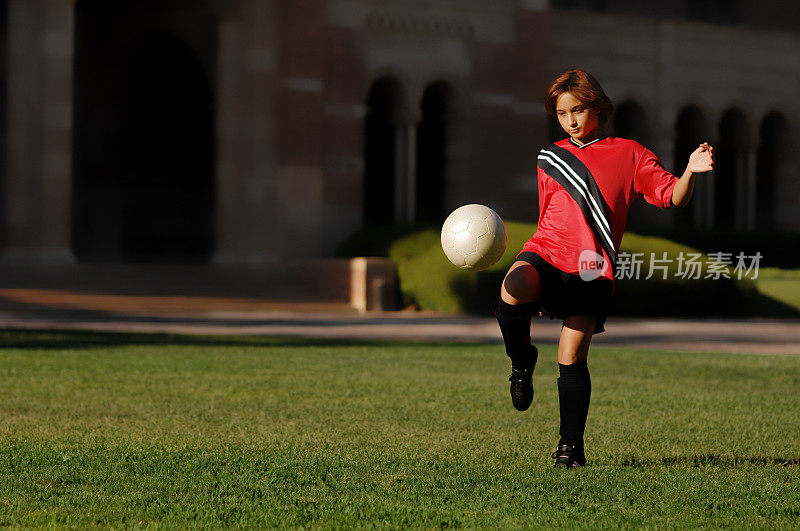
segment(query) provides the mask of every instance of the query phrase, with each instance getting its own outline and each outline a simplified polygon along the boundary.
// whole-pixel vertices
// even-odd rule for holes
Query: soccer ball
[[[465,270],[476,271],[484,270],[492,266],[502,257],[507,245],[507,235],[504,223],[501,219],[491,208],[478,204],[470,204],[458,208],[449,215],[443,225],[441,233],[441,242],[444,253],[453,264]]]

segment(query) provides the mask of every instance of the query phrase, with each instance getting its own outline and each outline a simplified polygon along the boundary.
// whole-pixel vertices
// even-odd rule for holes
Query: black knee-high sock
[[[495,314],[503,336],[506,352],[511,359],[513,370],[528,370],[535,361],[535,349],[531,344],[530,330],[531,324],[531,315],[534,309],[534,304],[530,303],[518,305],[511,305],[500,300],[497,307]]]
[[[570,365],[563,365],[559,363],[559,371],[558,386],[560,406],[560,444],[568,444],[583,448],[583,438],[589,407],[591,392],[591,381],[586,360]]]

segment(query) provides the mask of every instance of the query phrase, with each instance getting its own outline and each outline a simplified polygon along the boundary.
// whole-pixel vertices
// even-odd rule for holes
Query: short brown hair
[[[565,92],[570,92],[575,98],[591,107],[598,112],[599,123],[605,123],[610,117],[613,112],[613,104],[603,90],[596,78],[581,68],[571,68],[560,75],[552,82],[546,94],[545,101],[545,107],[549,115],[556,116],[556,105],[558,97]]]

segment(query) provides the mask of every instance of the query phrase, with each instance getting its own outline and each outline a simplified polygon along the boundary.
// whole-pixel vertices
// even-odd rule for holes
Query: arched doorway
[[[711,142],[709,126],[705,116],[700,108],[690,105],[680,111],[675,124],[674,163],[675,172],[679,178],[687,165],[690,154],[704,141]],[[692,199],[686,207],[677,210],[676,221],[680,226],[695,226],[695,208],[704,208],[701,203],[704,198],[703,189],[703,184],[696,179]]]
[[[613,117],[613,128],[615,136],[637,141],[645,146],[649,144],[650,134],[647,116],[643,107],[635,101],[627,100],[620,104],[615,110]]]
[[[421,101],[422,120],[417,128],[417,140],[415,202],[415,221],[439,223],[443,220],[445,180],[447,168],[447,160],[448,124],[452,116],[453,89],[448,83],[437,82],[428,86],[424,92]]]
[[[721,229],[733,229],[740,225],[745,216],[745,205],[741,204],[745,189],[748,170],[750,139],[746,117],[741,110],[735,108],[727,111],[723,114],[719,122],[719,144],[715,151],[714,194],[714,227]]]
[[[212,98],[205,75],[192,51],[179,40],[168,35],[152,35],[147,37],[133,54],[126,93],[123,101],[121,186],[126,190],[122,213],[123,250],[127,260],[156,260],[165,257],[187,259],[208,257],[212,251],[213,213],[214,204],[213,157],[214,144]]]
[[[391,224],[395,219],[395,203],[399,155],[398,144],[401,139],[398,134],[399,114],[402,108],[403,97],[402,86],[398,80],[392,77],[386,76],[376,80],[370,88],[367,97],[367,112],[364,129],[364,174],[363,217],[365,225]]]
[[[185,41],[165,31],[149,31],[158,26],[159,13],[150,3],[146,6],[131,2],[113,3],[83,0],[76,6],[75,130],[75,167],[73,187],[72,247],[80,261],[171,262],[207,262],[210,258],[214,247],[215,209],[214,157],[215,147],[214,112],[212,84],[199,57]]]
[[[785,118],[776,111],[767,115],[762,122],[760,129],[760,143],[757,154],[757,163],[755,192],[756,196],[755,207],[755,228],[759,230],[768,230],[773,229],[775,224],[776,188],[782,168],[786,161],[788,150],[789,126]]]

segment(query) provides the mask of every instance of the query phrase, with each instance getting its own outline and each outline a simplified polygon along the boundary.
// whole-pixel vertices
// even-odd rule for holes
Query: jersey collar
[[[606,136],[601,136],[596,139],[592,141],[585,144],[581,144],[576,141],[571,137],[567,138],[572,144],[581,149],[582,149],[597,142],[606,138]]]

